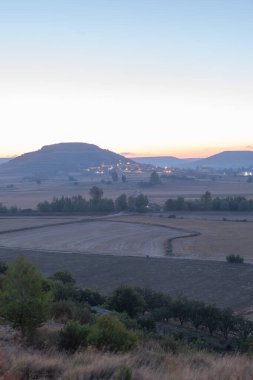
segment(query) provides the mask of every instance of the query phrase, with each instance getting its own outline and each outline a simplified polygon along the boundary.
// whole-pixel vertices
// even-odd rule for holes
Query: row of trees
[[[218,197],[213,197],[211,193],[208,191],[202,195],[200,199],[192,200],[186,200],[182,197],[178,197],[177,199],[168,199],[165,203],[165,210],[172,211],[183,211],[187,210],[192,211],[253,211],[253,200],[249,200],[244,197],[240,196],[222,198]]]
[[[65,197],[63,196],[59,198],[55,197],[52,202],[45,201],[38,204],[37,209],[40,212],[103,212],[126,211],[132,211],[143,212],[147,207],[149,202],[147,196],[140,194],[137,196],[132,196],[128,197],[125,193],[116,198],[115,202],[111,199],[107,198],[103,198],[103,190],[97,186],[93,186],[89,191],[90,199],[88,200],[80,195],[75,196],[71,197]]]
[[[79,334],[83,336],[82,343],[93,344],[99,348],[105,344],[112,349],[127,349],[135,344],[138,336],[126,332],[125,328],[150,330],[155,328],[155,322],[168,322],[172,319],[179,321],[182,326],[186,322],[191,324],[196,330],[207,331],[212,335],[216,333],[223,335],[225,339],[232,336],[240,342],[244,342],[253,335],[253,322],[236,315],[229,309],[222,310],[213,305],[208,305],[203,302],[190,300],[183,298],[177,298],[173,299],[168,295],[145,288],[133,288],[126,285],[121,285],[105,297],[96,291],[82,288],[76,285],[74,280],[69,272],[57,272],[50,278],[46,279],[42,277],[31,263],[22,258],[18,258],[8,269],[6,265],[1,265],[0,288],[0,316],[12,322],[14,327],[20,329],[25,336],[30,336],[34,330],[50,317],[55,319],[64,318],[65,323],[70,320],[76,322],[62,331],[62,348],[72,347],[77,348],[76,343],[70,340],[75,339],[81,344],[78,339]],[[95,305],[101,305],[113,311],[111,316],[100,319],[95,318],[89,309]],[[86,328],[79,327],[84,324]],[[112,339],[115,332],[115,340]]]
[[[3,214],[15,214],[20,211],[17,207],[13,206],[9,208],[5,206],[1,203],[0,204],[0,213]]]
[[[178,320],[182,326],[186,322],[191,323],[197,331],[201,328],[208,331],[212,335],[215,333],[222,333],[226,340],[229,334],[235,335],[240,338],[244,339],[253,334],[253,322],[246,320],[240,316],[235,316],[230,309],[220,309],[214,305],[208,305],[203,302],[187,299],[182,297],[173,299],[168,295],[154,291],[150,289],[132,288],[126,285],[122,285],[111,293],[106,300],[107,306],[111,309],[120,312],[126,312],[131,318],[146,314],[146,321],[147,325],[152,326],[152,321],[167,322],[171,319]]]

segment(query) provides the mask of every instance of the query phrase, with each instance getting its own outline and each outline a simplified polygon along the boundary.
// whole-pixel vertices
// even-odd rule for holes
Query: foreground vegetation
[[[253,323],[235,314],[229,309],[222,310],[213,305],[181,298],[173,299],[168,295],[144,288],[133,288],[126,285],[121,285],[105,297],[96,290],[87,289],[77,286],[70,272],[56,272],[49,278],[43,278],[31,263],[22,258],[18,258],[15,263],[8,267],[5,263],[0,263],[1,278],[0,285],[0,315],[6,320],[0,329],[3,333],[7,322],[17,329],[17,333],[9,333],[3,344],[0,337],[0,377],[6,379],[126,379],[168,379],[168,372],[173,379],[232,379],[232,375],[238,379],[253,378],[253,362],[238,352],[251,354],[253,347]],[[216,353],[234,352],[233,356],[220,356]],[[15,344],[14,337],[19,335],[19,330],[21,334]]]
[[[128,353],[122,354],[111,353],[90,349],[76,353],[70,356],[63,353],[39,351],[35,349],[33,351],[18,347],[13,347],[6,352],[2,348],[0,363],[0,375],[4,379],[18,380],[23,379],[30,380],[34,379],[91,380],[97,379],[102,380],[166,380],[170,379],[177,380],[231,380],[236,379],[238,380],[253,379],[253,362],[252,358],[242,355],[228,355],[222,356],[215,354],[204,352],[198,352],[190,350],[186,351],[182,351],[174,354],[168,349],[162,347],[154,341],[149,342]]]

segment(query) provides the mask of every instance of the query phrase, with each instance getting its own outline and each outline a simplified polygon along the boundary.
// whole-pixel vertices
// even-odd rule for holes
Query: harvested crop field
[[[202,218],[188,215],[187,218],[171,218],[154,216],[136,215],[119,217],[119,220],[126,221],[130,223],[139,223],[166,226],[171,228],[182,229],[196,235],[194,236],[172,240],[172,250],[173,256],[181,257],[194,258],[225,260],[226,256],[230,254],[238,254],[244,257],[245,261],[253,262],[253,233],[253,223],[250,221],[246,222],[227,219],[228,220],[217,220],[205,217],[203,212]],[[235,218],[235,214],[233,214],[232,218]]]
[[[84,219],[84,217],[67,217],[69,216],[63,217],[47,217],[40,216],[36,217],[32,216],[25,217],[21,216],[12,216],[10,217],[0,217],[0,233],[4,233],[6,231],[20,230],[25,229],[44,226],[48,226],[57,224],[73,222],[79,221]]]
[[[100,220],[95,220],[72,222],[63,222],[58,225],[44,225],[43,228],[28,228],[22,231],[16,231],[0,234],[0,246],[5,247],[60,251],[100,254],[128,256],[153,256],[162,257],[166,254],[165,246],[168,239],[174,238],[182,235],[183,232],[161,226],[156,226]]]
[[[49,276],[56,271],[67,270],[72,273],[78,284],[92,288],[96,288],[106,293],[122,283],[138,286],[147,287],[170,294],[174,296],[181,295],[194,299],[202,300],[208,303],[215,303],[221,307],[229,307],[240,311],[253,308],[253,264],[234,265],[222,262],[203,260],[188,260],[184,259],[128,257],[97,255],[86,255],[75,253],[58,253],[45,251],[37,252],[0,248],[0,260],[13,261],[17,255],[23,255],[33,262],[45,276]]]
[[[116,183],[106,184],[101,183],[102,178],[106,181],[111,180],[111,177],[98,175],[91,177],[76,177],[77,181],[69,181],[68,177],[42,180],[40,184],[36,183],[35,179],[29,181],[19,178],[0,178],[0,195],[1,203],[9,207],[14,206],[22,208],[36,208],[37,204],[45,200],[51,201],[53,197],[70,196],[81,194],[88,199],[89,197],[89,190],[94,184],[103,189],[105,197],[114,199],[122,193],[126,193],[128,197],[139,191],[143,191],[149,198],[150,202],[155,202],[161,205],[169,198],[176,198],[181,195],[187,199],[193,199],[200,198],[206,191],[210,191],[214,196],[233,196],[237,195],[249,198],[253,198],[253,187],[252,183],[248,183],[245,178],[237,177],[230,177],[218,178],[214,181],[208,179],[204,180],[175,178],[169,178],[163,181],[163,185],[140,189],[138,184],[142,181],[147,181],[149,177],[149,173],[139,174],[127,174],[127,182],[123,184],[120,180]]]

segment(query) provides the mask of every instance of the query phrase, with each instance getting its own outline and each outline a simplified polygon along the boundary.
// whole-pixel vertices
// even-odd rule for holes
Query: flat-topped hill
[[[1,165],[0,169],[0,173],[4,173],[12,175],[54,175],[75,172],[82,172],[82,170],[91,167],[96,167],[102,165],[115,165],[118,163],[124,163],[130,160],[120,155],[92,144],[80,143],[60,143],[42,147],[40,150],[34,152],[26,153],[11,160]]]

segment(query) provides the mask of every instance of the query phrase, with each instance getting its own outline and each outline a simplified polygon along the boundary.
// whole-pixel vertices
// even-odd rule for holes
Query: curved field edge
[[[111,219],[96,218],[83,220],[61,222],[48,225],[28,226],[22,229],[14,229],[0,234],[0,247],[21,248],[26,249],[73,252],[101,254],[109,254],[127,256],[144,256],[161,257],[165,256],[164,243],[167,239],[172,239],[186,234],[179,229],[156,225],[149,225],[141,223],[125,223]]]
[[[199,235],[193,236],[194,235],[185,238],[173,240],[173,255],[177,257],[185,257],[198,259],[206,259],[225,260],[227,255],[231,254],[240,255],[248,262],[253,262],[253,253],[252,249],[253,243],[252,222],[239,222],[227,220],[220,220],[192,218],[183,218],[185,217],[171,218],[161,217],[153,215],[133,215],[118,217],[117,220],[132,222],[139,222],[148,225],[156,224],[178,229],[194,234],[195,232]]]

